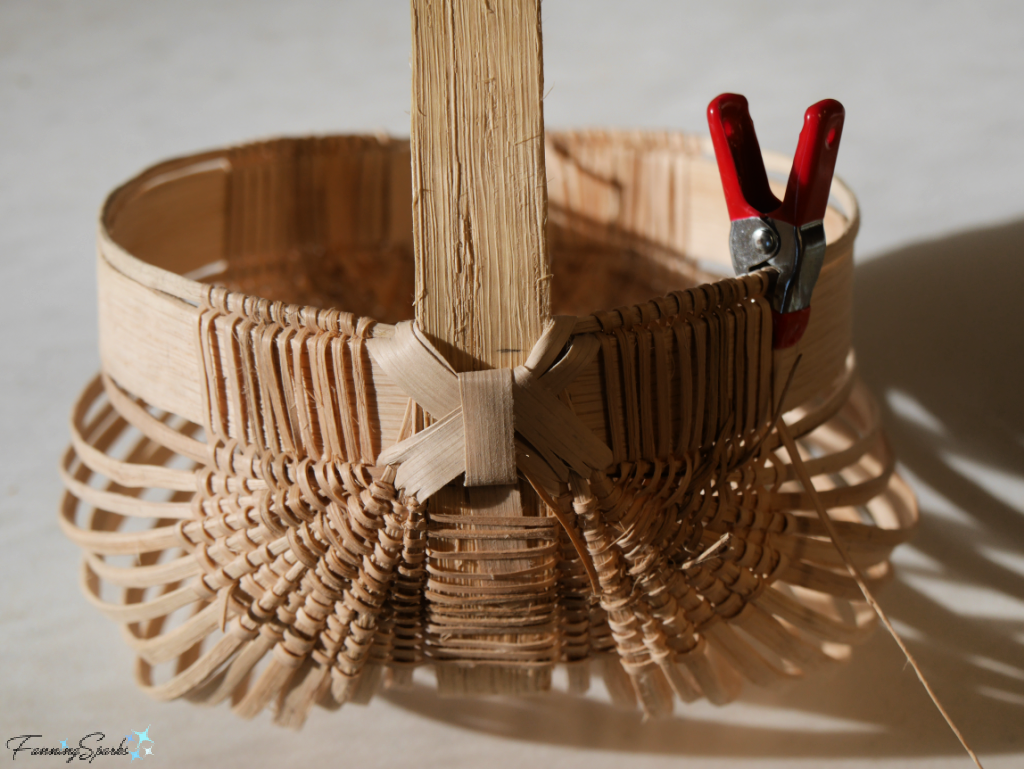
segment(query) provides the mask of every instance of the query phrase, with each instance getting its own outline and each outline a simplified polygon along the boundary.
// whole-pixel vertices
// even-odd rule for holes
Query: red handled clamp
[[[746,98],[735,94],[721,94],[708,106],[708,119],[731,222],[730,247],[734,267],[738,275],[771,265],[778,273],[771,299],[774,319],[774,348],[784,348],[795,344],[802,336],[809,320],[811,295],[820,271],[825,251],[825,239],[823,223],[845,115],[844,107],[837,101],[829,99],[818,102],[807,110],[783,201],[779,201],[771,191]]]

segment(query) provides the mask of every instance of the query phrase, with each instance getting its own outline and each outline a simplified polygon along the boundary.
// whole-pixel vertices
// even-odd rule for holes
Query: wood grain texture
[[[514,439],[513,376],[510,368],[480,372],[466,372],[458,377],[466,436],[464,446],[466,462],[465,486],[509,485],[517,482]]]
[[[539,0],[494,3],[481,0],[412,0],[413,45],[412,162],[414,244],[416,256],[416,317],[421,327],[458,371],[514,367],[524,361],[549,315],[549,270],[545,237],[546,197],[542,102],[543,84]]]

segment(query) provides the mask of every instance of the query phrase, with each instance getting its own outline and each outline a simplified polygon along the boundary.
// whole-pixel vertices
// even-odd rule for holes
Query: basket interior
[[[104,218],[113,239],[133,255],[156,266],[245,293],[291,304],[340,309],[388,323],[411,317],[415,283],[412,238],[412,191],[408,142],[376,137],[339,136],[264,142],[159,165],[115,194]],[[549,200],[548,243],[552,272],[551,293],[553,313],[578,315],[640,302],[676,289],[685,289],[731,273],[727,247],[729,223],[715,163],[705,142],[676,134],[579,132],[548,134],[546,156]],[[846,219],[831,208],[825,222],[831,240],[845,229]]]

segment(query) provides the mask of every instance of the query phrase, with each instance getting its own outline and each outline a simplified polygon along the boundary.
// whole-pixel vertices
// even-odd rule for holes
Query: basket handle
[[[539,0],[411,0],[413,32],[412,174],[417,326],[457,373],[513,368],[524,364],[549,319],[549,272],[545,231],[547,202],[542,103],[542,61]],[[463,566],[475,590],[493,590],[495,573],[504,575],[503,585],[530,587],[513,573],[531,574],[545,568],[544,556],[528,554],[531,542],[517,538],[475,538],[474,515],[510,520],[548,513],[535,491],[521,478],[507,485],[465,486],[458,480],[439,489],[430,499],[430,514],[458,515],[464,519],[466,535],[454,547],[467,556]],[[544,678],[533,669],[511,662],[504,666],[450,665],[438,679],[441,693],[542,691]],[[489,649],[498,643],[520,655],[536,655],[537,639],[509,620],[500,604],[472,603],[473,619],[505,626],[460,636],[464,664],[474,661],[473,643]]]
[[[549,315],[549,272],[545,227],[547,208],[542,100],[543,82],[539,0],[488,3],[466,0],[412,0],[413,44],[413,104],[411,125],[414,241],[416,268],[416,318],[419,326],[457,371],[509,368],[522,364],[541,334]]]

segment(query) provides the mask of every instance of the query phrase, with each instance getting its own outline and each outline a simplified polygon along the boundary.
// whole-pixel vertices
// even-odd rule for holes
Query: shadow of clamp
[[[823,219],[826,210],[845,114],[843,105],[829,98],[807,108],[783,202],[772,193],[745,97],[735,94],[723,94],[713,99],[708,108],[708,120],[731,223],[730,248],[734,269],[738,275],[766,267],[774,268],[777,273],[771,297],[773,312],[773,344],[776,349],[792,346],[801,339],[809,321],[811,296],[822,265],[826,246]]]

